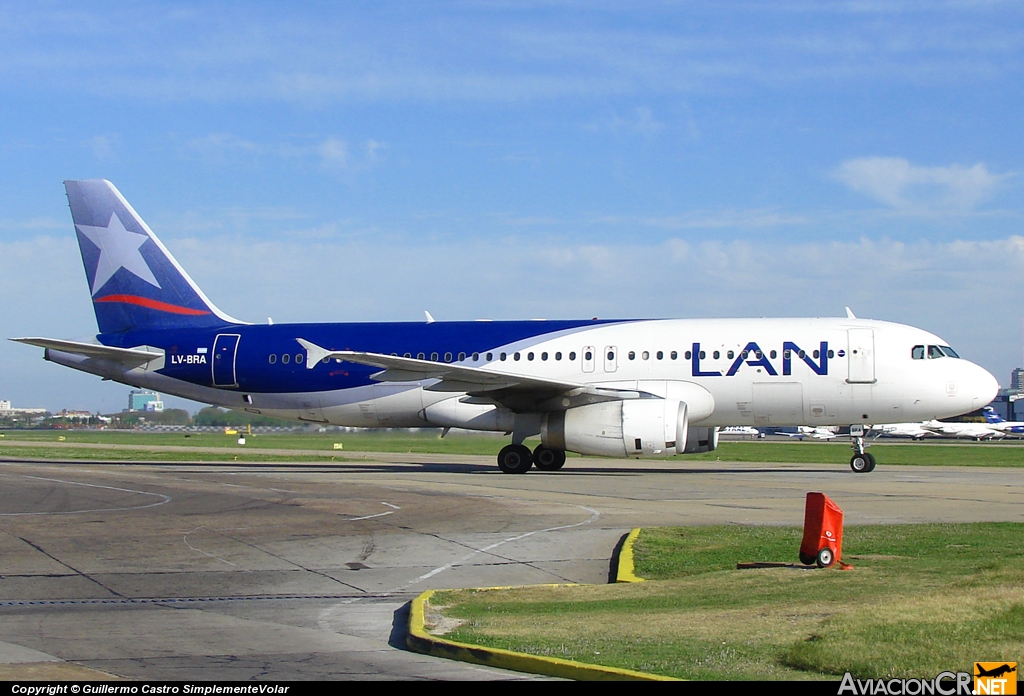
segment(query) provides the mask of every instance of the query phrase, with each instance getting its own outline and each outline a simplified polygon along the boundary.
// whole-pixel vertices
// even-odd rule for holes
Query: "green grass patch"
[[[21,447],[5,449],[0,445],[0,457],[63,461],[67,460],[82,461],[125,462],[175,462],[186,463],[225,462],[253,463],[276,462],[310,462],[357,461],[351,458],[346,459],[341,452],[333,454],[327,452],[312,454],[268,454],[246,450],[238,446],[235,453],[228,450],[221,452],[178,450],[132,449],[128,447],[90,448],[78,447]]]
[[[332,452],[335,443],[341,443],[345,451],[408,453],[455,454],[494,456],[508,440],[499,434],[453,432],[441,439],[439,430],[428,429],[420,432],[372,430],[349,433],[293,433],[248,435],[245,448],[318,451]],[[1009,443],[944,444],[940,443],[873,444],[871,450],[881,465],[938,465],[1016,467],[1024,466],[1024,447]],[[242,451],[236,436],[219,433],[150,433],[126,431],[40,431],[19,430],[3,432],[5,438],[0,439],[0,454],[5,442],[55,443],[63,436],[65,444],[100,444],[122,446],[214,447]],[[852,454],[848,443],[793,442],[722,442],[714,452],[676,457],[672,461],[705,461],[847,465]],[[536,445],[537,440],[529,440],[528,446]]]
[[[951,444],[937,443],[870,443],[870,452],[877,458],[879,465],[898,465],[1024,467],[1024,449],[1018,442]],[[817,463],[848,464],[852,454],[850,442],[721,442],[715,451],[697,455],[684,455],[679,458],[697,461],[715,461],[782,463]]]
[[[440,430],[426,430],[422,432],[370,430],[352,433],[318,433],[246,434],[247,443],[244,447],[237,444],[237,436],[220,433],[159,433],[73,430],[63,431],[4,431],[4,438],[0,439],[0,452],[5,442],[25,442],[56,443],[61,436],[65,445],[82,444],[97,444],[123,446],[162,446],[218,448],[241,450],[248,448],[334,452],[334,443],[342,443],[344,450],[354,451],[413,453],[494,454],[506,443],[506,439],[497,434],[452,434],[440,439]]]
[[[845,529],[844,559],[855,567],[851,571],[786,568],[735,570],[738,561],[796,561],[801,529],[733,526],[645,529],[635,547],[637,575],[655,579],[641,584],[569,587],[536,587],[502,591],[452,591],[436,594],[433,603],[449,619],[461,624],[447,635],[454,640],[692,679],[838,679],[848,670],[857,677],[932,677],[942,670],[969,671],[976,659],[1024,661],[1024,524],[990,524],[853,526]]]

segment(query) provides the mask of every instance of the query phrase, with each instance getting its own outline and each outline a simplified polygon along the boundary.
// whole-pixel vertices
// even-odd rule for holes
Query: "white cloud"
[[[111,160],[115,157],[115,146],[119,140],[117,135],[108,134],[106,135],[98,135],[83,141],[83,145],[91,150],[95,158],[101,162],[105,162]]]
[[[953,211],[967,212],[988,200],[997,192],[1002,182],[1012,174],[991,174],[982,162],[970,167],[956,165],[929,167],[911,165],[906,159],[890,157],[867,157],[846,160],[833,173],[834,177],[851,188],[895,209],[908,212]]]
[[[712,211],[699,210],[680,215],[627,217],[621,216],[602,216],[595,219],[596,222],[612,226],[635,225],[671,230],[730,229],[749,229],[804,225],[815,222],[815,218],[807,215],[786,213],[773,209],[727,210]]]
[[[329,137],[317,146],[317,151],[321,159],[322,166],[326,168],[343,168],[348,164],[349,156],[347,142],[335,137]]]
[[[881,78],[900,83],[973,82],[1018,74],[1019,16],[1014,3],[918,3],[915,23],[891,23],[889,3],[747,3],[741,13],[686,3],[674,8],[661,4],[639,11],[630,4],[579,6],[567,25],[562,11],[539,11],[529,4],[468,4],[459,12],[422,10],[417,3],[382,13],[341,5],[334,11],[252,6],[215,6],[192,13],[167,13],[134,7],[78,10],[34,4],[8,8],[0,17],[5,39],[0,48],[0,81],[50,89],[57,85],[108,97],[113,94],[153,100],[277,100],[319,104],[336,100],[451,99],[514,101],[559,97],[716,91],[742,85]]]
[[[365,143],[366,161],[373,163],[377,161],[383,151],[384,151],[388,148],[388,144],[371,139]]]
[[[375,165],[383,159],[382,154],[388,147],[387,143],[369,138],[361,147],[362,157],[352,157],[347,139],[332,135],[320,140],[307,139],[303,141],[267,142],[262,143],[248,140],[231,133],[220,132],[189,140],[186,149],[208,160],[226,164],[232,156],[243,155],[288,158],[305,158],[319,161],[321,168],[338,170],[361,169]]]
[[[664,124],[656,119],[649,107],[638,107],[635,111],[635,121],[633,126],[638,133],[651,138],[661,132],[664,128]]]
[[[202,158],[216,162],[225,163],[228,159],[237,154],[256,155],[260,154],[265,148],[259,144],[239,137],[231,133],[219,132],[190,140],[187,144],[188,149]]]

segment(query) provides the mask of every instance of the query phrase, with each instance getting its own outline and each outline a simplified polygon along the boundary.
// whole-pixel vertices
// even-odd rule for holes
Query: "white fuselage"
[[[811,318],[805,319],[713,319],[626,321],[560,331],[486,349],[455,363],[497,372],[678,398],[689,403],[690,422],[704,426],[817,426],[904,422],[950,417],[975,410],[990,402],[999,387],[991,374],[962,358],[911,359],[913,346],[946,344],[936,335],[905,325],[861,319]],[[384,382],[316,392],[245,393],[179,381],[158,373],[159,364],[128,370],[94,361],[91,368],[82,357],[51,351],[51,359],[123,382],[213,404],[275,416],[359,427],[419,427],[431,425],[502,431],[512,430],[521,411],[452,391],[431,391],[438,381]]]

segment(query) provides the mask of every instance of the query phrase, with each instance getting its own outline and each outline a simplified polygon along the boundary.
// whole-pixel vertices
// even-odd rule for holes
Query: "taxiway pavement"
[[[867,476],[836,466],[571,459],[562,472],[502,475],[488,457],[443,458],[426,455],[368,455],[363,461],[299,464],[202,464],[0,461],[0,679],[21,675],[92,673],[152,680],[525,679],[530,677],[415,654],[404,650],[403,606],[425,589],[563,582],[600,583],[608,581],[611,555],[619,539],[632,527],[705,524],[801,524],[806,491],[824,491],[843,507],[847,524],[943,521],[1024,521],[1024,469],[880,466]]]

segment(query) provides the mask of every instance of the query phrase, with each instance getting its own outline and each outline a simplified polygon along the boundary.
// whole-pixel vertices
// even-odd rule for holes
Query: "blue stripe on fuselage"
[[[427,357],[436,352],[443,358],[445,353],[460,354],[484,353],[518,342],[552,334],[630,320],[554,320],[546,321],[479,322],[294,324],[227,326],[217,330],[172,330],[98,335],[101,344],[121,347],[151,346],[165,350],[166,360],[159,374],[202,386],[212,386],[213,345],[217,334],[239,334],[236,365],[237,385],[232,391],[259,393],[285,393],[327,391],[350,388],[375,383],[369,377],[380,369],[346,362],[323,365],[311,370],[294,359],[297,354],[305,358],[305,352],[295,339],[302,338],[329,350],[349,350],[399,355],[424,353]],[[285,353],[291,357],[287,365],[280,359]],[[278,357],[274,365],[269,362],[270,354]]]

